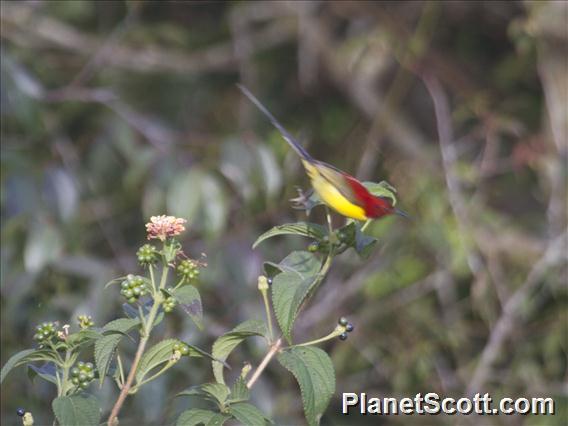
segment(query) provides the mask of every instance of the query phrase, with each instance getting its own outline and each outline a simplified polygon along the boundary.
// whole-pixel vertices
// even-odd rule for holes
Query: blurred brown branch
[[[235,70],[238,68],[238,58],[235,53],[233,43],[229,42],[207,47],[200,51],[188,53],[156,47],[135,48],[113,41],[112,45],[105,46],[105,54],[98,58],[101,64],[107,65],[139,72],[160,71],[180,73],[194,73]],[[55,47],[73,52],[78,55],[89,56],[96,54],[105,43],[97,37],[83,33],[74,28],[55,19],[44,16],[35,15],[33,9],[26,5],[13,2],[4,2],[2,6],[1,23],[1,36],[19,45],[38,48]],[[278,20],[272,25],[251,35],[251,45],[253,50],[258,51],[266,50],[293,38],[295,34],[295,22],[288,20]]]

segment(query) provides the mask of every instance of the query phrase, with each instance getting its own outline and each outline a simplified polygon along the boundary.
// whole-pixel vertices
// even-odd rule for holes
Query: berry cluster
[[[129,303],[133,303],[137,301],[140,296],[143,296],[148,292],[144,278],[139,276],[135,276],[130,273],[125,280],[121,284],[121,294],[127,299]]]
[[[36,333],[33,337],[34,340],[41,343],[45,343],[47,342],[57,335],[58,331],[58,326],[57,322],[45,322],[36,326]]]
[[[344,327],[345,331],[339,336],[339,339],[343,341],[347,339],[348,337],[348,333],[352,332],[354,330],[354,326],[350,323],[348,321],[345,317],[341,317],[340,319],[339,317],[338,324],[343,327]]]
[[[188,345],[182,342],[178,342],[173,345],[173,349],[174,353],[177,352],[178,352],[182,355],[180,356],[189,356],[190,352],[190,349]]]
[[[197,278],[200,273],[199,269],[199,265],[197,261],[190,259],[184,259],[178,264],[177,271],[179,275],[188,280],[192,280]]]
[[[176,305],[177,304],[176,299],[170,296],[171,297],[167,297],[163,302],[163,308],[165,313],[168,313],[172,311]]]
[[[147,266],[155,264],[158,260],[158,253],[157,248],[150,244],[145,244],[139,248],[136,254],[139,263],[143,266]]]
[[[91,316],[83,315],[79,315],[77,318],[79,325],[79,327],[83,330],[90,328],[94,326],[94,323]]]
[[[78,362],[76,367],[72,368],[71,373],[72,383],[80,388],[80,389],[85,390],[88,386],[95,376],[94,368],[93,364],[89,362],[85,363],[81,361]]]

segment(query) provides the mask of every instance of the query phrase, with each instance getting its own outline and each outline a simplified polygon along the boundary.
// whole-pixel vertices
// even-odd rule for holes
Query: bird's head
[[[409,215],[405,212],[393,206],[391,199],[387,197],[373,196],[371,202],[367,207],[366,212],[367,216],[374,219],[393,214],[396,214],[409,219]]]

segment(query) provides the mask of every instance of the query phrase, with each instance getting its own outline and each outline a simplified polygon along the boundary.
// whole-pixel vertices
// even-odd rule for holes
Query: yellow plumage
[[[323,176],[319,168],[306,160],[301,160],[310,179],[315,191],[324,203],[332,208],[341,215],[361,221],[367,220],[367,217],[363,208],[350,202],[325,176]]]

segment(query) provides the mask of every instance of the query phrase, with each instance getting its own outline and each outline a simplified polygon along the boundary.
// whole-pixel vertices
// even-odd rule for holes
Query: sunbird
[[[313,158],[303,147],[276,119],[262,103],[243,85],[236,84],[243,93],[270,121],[292,148],[300,157],[307,174],[315,191],[323,202],[329,207],[338,213],[346,217],[361,221],[380,218],[388,215],[397,214],[405,217],[409,217],[405,212],[393,206],[392,201],[388,198],[373,195],[359,180],[345,172],[331,165]]]

